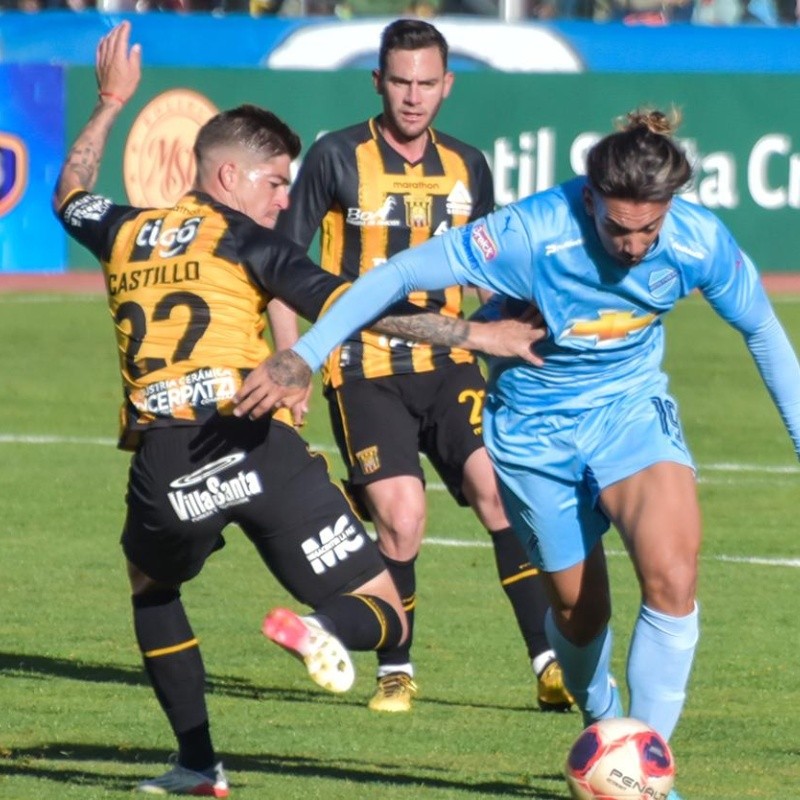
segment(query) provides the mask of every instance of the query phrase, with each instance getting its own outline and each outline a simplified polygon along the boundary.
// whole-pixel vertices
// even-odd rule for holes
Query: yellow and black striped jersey
[[[348,286],[345,281],[318,268],[298,245],[201,193],[188,193],[171,208],[142,209],[116,204],[102,196],[81,191],[72,193],[62,205],[59,216],[68,233],[93,252],[103,267],[110,313],[115,326],[124,397],[121,415],[120,448],[134,449],[140,432],[151,426],[199,423],[215,412],[232,413],[232,399],[246,374],[271,353],[264,336],[266,304],[275,296],[282,299],[304,317],[312,320]],[[280,413],[290,425],[292,420],[284,408]]]
[[[322,136],[307,152],[292,188],[290,208],[280,213],[277,229],[306,249],[320,229],[320,264],[328,271],[351,281],[396,253],[493,211],[494,207],[493,183],[488,165],[481,151],[431,128],[423,158],[417,163],[409,163],[387,143],[379,132],[377,118]],[[412,372],[426,372],[446,363],[473,362],[473,356],[465,350],[418,344],[363,331],[349,339],[328,358],[324,376],[327,384],[335,388],[348,379],[373,378]],[[462,287],[452,287],[438,292],[415,292],[408,301],[427,310],[451,316],[461,315]]]

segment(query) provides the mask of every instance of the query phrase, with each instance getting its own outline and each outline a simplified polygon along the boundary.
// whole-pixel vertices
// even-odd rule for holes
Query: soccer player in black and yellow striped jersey
[[[333,353],[326,364],[324,379],[332,424],[343,459],[348,466],[350,493],[376,527],[380,550],[400,592],[412,631],[417,592],[415,566],[426,523],[425,478],[418,453],[426,454],[459,504],[470,506],[491,535],[501,584],[511,603],[536,676],[540,708],[566,710],[573,704],[543,630],[547,601],[543,584],[508,522],[498,494],[494,473],[482,441],[481,417],[486,385],[474,357],[464,349],[415,343],[365,330],[354,335]],[[279,215],[277,228],[306,249],[320,229],[321,264],[327,271],[353,280],[396,253],[494,210],[493,180],[486,159],[478,149],[431,127],[455,79],[447,67],[448,43],[433,25],[418,19],[401,19],[384,29],[373,85],[383,101],[381,115],[323,136],[309,149],[292,188],[290,208]],[[368,707],[377,711],[409,711],[416,691],[410,634],[404,645],[378,653],[378,685]],[[461,317],[462,289],[456,285],[440,292],[416,292],[407,299],[416,306],[449,318]]]
[[[143,209],[119,204],[92,192],[111,127],[140,81],[141,49],[129,46],[130,22],[123,22],[101,39],[97,51],[99,99],[64,161],[54,198],[55,209],[66,230],[94,253],[102,265],[117,343],[124,394],[120,447],[133,451],[122,540],[131,585],[134,627],[145,668],[178,743],[177,763],[164,774],[139,785],[142,792],[228,797],[228,781],[213,748],[205,699],[205,675],[198,642],[181,602],[180,585],[198,575],[208,557],[225,544],[221,532],[230,522],[239,525],[283,587],[314,612],[302,617],[288,609],[274,609],[264,618],[264,635],[303,660],[313,680],[332,691],[346,691],[355,679],[348,650],[379,650],[398,646],[408,633],[401,599],[377,549],[339,488],[331,481],[323,458],[311,452],[293,427],[289,409],[306,395],[302,389],[282,408],[257,420],[233,415],[233,399],[243,380],[269,357],[263,313],[279,297],[304,316],[314,320],[348,285],[343,279],[318,268],[299,247],[272,230],[278,213],[287,206],[290,163],[300,152],[300,140],[286,124],[266,110],[247,105],[218,114],[201,127],[194,148],[197,172],[194,188],[169,208]],[[463,320],[425,314],[382,319],[386,332],[411,337],[419,327],[434,331],[441,342],[480,346]]]

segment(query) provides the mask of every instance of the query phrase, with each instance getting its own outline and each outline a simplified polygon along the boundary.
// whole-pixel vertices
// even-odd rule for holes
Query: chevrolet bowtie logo
[[[594,338],[598,341],[605,341],[624,338],[630,333],[645,328],[654,321],[657,315],[650,313],[637,318],[634,311],[600,311],[598,320],[580,320],[575,322],[567,332],[566,335],[571,337]]]

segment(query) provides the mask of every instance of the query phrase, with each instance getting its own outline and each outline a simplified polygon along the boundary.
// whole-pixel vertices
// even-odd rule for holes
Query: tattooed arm
[[[541,366],[544,362],[533,350],[534,345],[546,337],[547,329],[541,314],[532,306],[521,318],[482,323],[431,313],[407,316],[387,316],[371,326],[371,330],[399,336],[407,339],[479,351],[494,356],[519,358],[535,366]],[[312,373],[308,363],[292,349],[277,352],[250,372],[234,399],[234,415],[256,418],[275,408],[285,407],[289,408],[301,398],[309,385]]]
[[[96,53],[96,74],[99,93],[97,102],[88,121],[76,139],[63,164],[53,200],[57,210],[69,194],[77,189],[92,190],[96,182],[109,131],[121,110],[135,92],[141,76],[141,48],[137,44],[129,49],[130,22],[126,21],[116,26],[99,42]]]
[[[491,356],[520,358],[536,366],[541,366],[543,361],[532,349],[535,344],[546,336],[547,331],[543,318],[537,309],[532,305],[526,313],[518,317],[489,322],[474,322],[435,313],[412,315],[387,316],[377,321],[371,329],[380,333],[386,333],[414,341],[478,351]]]

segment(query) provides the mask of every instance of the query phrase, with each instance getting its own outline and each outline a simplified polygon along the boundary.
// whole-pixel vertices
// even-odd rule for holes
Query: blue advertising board
[[[96,40],[122,19],[131,20],[133,40],[142,44],[145,62],[150,67],[214,67],[318,70],[375,67],[380,33],[391,18],[359,18],[345,21],[330,17],[254,18],[244,14],[225,15],[144,13],[113,14],[49,11],[45,14],[0,13],[0,63],[40,63],[93,66]],[[656,26],[565,20],[538,22],[503,23],[496,19],[440,16],[435,21],[448,40],[455,70],[482,68],[511,72],[690,73],[715,73],[797,74],[800,70],[800,27],[751,25],[729,26],[679,24]]]
[[[65,95],[63,70],[57,67],[44,65],[0,65],[0,273],[63,270],[67,251],[65,235],[50,209],[50,199],[64,155],[65,125]]]

